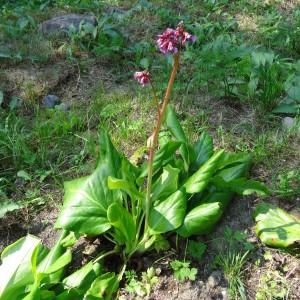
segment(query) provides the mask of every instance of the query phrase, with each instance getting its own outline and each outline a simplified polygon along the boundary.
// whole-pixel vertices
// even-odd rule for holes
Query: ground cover
[[[0,89],[3,95],[0,125],[0,199],[11,211],[1,218],[1,250],[28,232],[36,234],[50,247],[54,245],[58,233],[52,228],[62,204],[63,182],[91,173],[95,165],[98,152],[98,135],[100,128],[108,130],[116,147],[134,161],[141,163],[146,156],[145,142],[151,133],[155,115],[155,108],[147,89],[140,88],[131,80],[135,70],[151,67],[157,92],[161,95],[171,67],[170,63],[157,54],[153,38],[168,26],[173,27],[183,19],[188,30],[197,36],[197,42],[186,49],[174,88],[172,100],[179,119],[189,139],[193,141],[205,130],[214,137],[214,147],[244,153],[251,153],[254,159],[250,177],[266,183],[273,194],[264,199],[256,196],[236,197],[214,233],[204,236],[198,236],[188,241],[172,241],[170,250],[158,254],[154,252],[134,262],[128,267],[138,274],[128,274],[119,295],[125,299],[142,297],[141,285],[150,284],[150,298],[185,299],[299,299],[299,264],[297,251],[290,252],[269,248],[261,243],[255,234],[253,214],[257,204],[263,201],[271,203],[299,216],[300,153],[298,127],[287,129],[282,125],[283,115],[273,114],[272,110],[282,103],[292,104],[293,109],[299,102],[298,82],[299,26],[300,9],[296,1],[227,1],[187,1],[177,4],[172,1],[136,2],[98,1],[50,1],[43,3],[38,1],[20,2],[18,6],[9,2],[2,6],[0,54]],[[95,38],[91,32],[79,34],[70,31],[67,37],[46,37],[37,33],[39,24],[53,16],[69,13],[91,13],[97,16],[99,24]],[[82,240],[75,250],[77,266],[90,259],[101,247],[101,240]],[[173,276],[180,267],[171,262],[187,260],[192,261],[189,267],[198,269],[196,277],[181,282]],[[42,103],[47,94],[57,94],[67,108],[45,109]],[[150,267],[155,268],[155,274],[140,276]],[[196,250],[185,251],[192,242],[198,242]],[[292,108],[287,115],[299,121],[297,114]],[[207,247],[203,255],[192,253],[199,251],[204,243]]]

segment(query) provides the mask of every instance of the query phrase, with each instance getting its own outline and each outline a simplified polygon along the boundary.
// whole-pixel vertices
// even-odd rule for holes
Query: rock
[[[59,110],[63,112],[66,112],[70,110],[71,108],[71,104],[67,102],[63,103],[62,103],[58,105],[55,105],[55,109]]]
[[[69,15],[64,15],[51,18],[51,19],[47,20],[40,24],[39,31],[48,36],[55,35],[61,36],[62,35],[66,35],[66,33],[69,29],[70,27],[74,27],[75,31],[78,32],[80,28],[80,24],[83,22],[90,25],[97,26],[98,23],[96,17],[91,15],[73,14],[67,14]]]
[[[298,136],[300,137],[300,126],[299,122],[297,125],[297,120],[295,118],[289,117],[285,117],[284,119],[283,117],[282,123],[283,127],[287,129],[290,129],[295,127],[297,131]]]
[[[230,299],[228,297],[227,290],[225,289],[221,291],[222,297],[223,300],[225,300]]]
[[[60,100],[58,96],[54,95],[47,95],[43,100],[43,106],[46,108],[53,108],[58,105],[60,104]]]
[[[288,117],[284,117],[286,118],[283,118],[282,122],[284,127],[286,128],[290,128],[294,126],[294,122],[295,122],[294,118]]]
[[[220,271],[215,271],[213,272],[212,272],[207,281],[207,285],[211,288],[215,288],[221,281],[222,275]]]

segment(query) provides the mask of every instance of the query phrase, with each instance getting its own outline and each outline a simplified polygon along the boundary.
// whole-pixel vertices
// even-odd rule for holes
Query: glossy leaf
[[[51,250],[38,266],[37,270],[37,274],[38,273],[51,274],[48,279],[48,283],[58,282],[62,277],[64,272],[64,267],[71,262],[72,256],[71,251],[68,250],[67,253],[65,248],[61,245],[61,241],[68,235],[68,231],[63,231],[57,242]],[[54,273],[56,274],[52,274],[50,273]]]
[[[131,198],[140,199],[138,198],[143,198],[143,194],[138,191],[134,184],[123,179],[119,179],[109,176],[108,179],[108,187],[112,190],[122,190],[126,192]]]
[[[199,206],[193,209],[188,213],[184,219],[183,225],[177,230],[178,234],[185,238],[192,235],[201,234],[205,234],[209,233],[220,218],[223,212],[220,202],[215,202],[213,203],[206,203]]]
[[[300,105],[298,104],[293,103],[287,104],[288,103],[283,103],[281,104],[272,110],[272,113],[292,114],[296,114],[299,110],[300,112]]]
[[[240,164],[247,165],[248,167],[251,163],[251,157],[249,154],[243,153],[234,153],[228,152],[223,155],[219,162],[218,167],[219,170],[236,166]]]
[[[184,161],[185,170],[188,171],[189,167],[189,166],[195,155],[192,147],[190,147],[186,136],[178,120],[175,112],[171,106],[169,105],[166,112],[165,118],[165,122],[167,127],[172,134],[176,139],[178,141],[182,142],[182,144],[180,147],[180,153]]]
[[[130,247],[131,249],[132,243],[135,239],[136,235],[136,227],[133,219],[130,213],[119,203],[112,203],[108,209],[107,216],[110,223],[116,230],[119,236],[121,235],[123,238],[123,240],[129,249]]]
[[[27,235],[4,249],[1,255],[2,264],[0,267],[0,300],[12,300],[17,298],[18,294],[25,286],[34,282],[35,271],[36,267],[37,259],[37,254],[41,240],[31,235]]]
[[[197,172],[196,172],[185,182],[184,187],[186,190],[186,192],[191,194],[196,193],[202,192],[206,187],[208,185],[211,178],[214,174],[216,171],[217,166],[222,158],[223,154],[224,154],[224,150],[219,150],[221,151],[216,152],[205,164],[201,166]]]
[[[215,174],[215,177],[219,177],[223,179],[224,181],[229,182],[235,179],[237,179],[241,177],[245,177],[247,175],[249,168],[250,164],[240,163],[230,167],[226,168],[220,171]]]
[[[249,195],[255,193],[260,196],[264,196],[269,194],[269,191],[266,186],[259,182],[254,180],[248,180],[245,178],[240,178],[232,180],[228,182],[224,181],[221,177],[215,177],[212,181],[212,182],[218,189],[219,190],[227,190],[244,196]]]
[[[108,189],[107,180],[109,176],[118,177],[118,172],[121,167],[121,157],[113,146],[107,134],[102,134],[100,153],[100,158],[98,166],[94,172],[89,176],[78,179],[65,183],[65,188],[64,205],[57,222],[56,227],[84,234],[91,236],[95,236],[103,233],[108,230],[111,226],[107,218],[107,210],[110,204],[121,199],[121,193],[122,192]]]
[[[204,164],[213,154],[213,142],[212,137],[205,132],[203,132],[198,142],[193,146],[195,154],[195,160],[193,161],[192,166],[193,170],[198,170],[200,166]]]
[[[300,220],[283,210],[277,207],[271,206],[273,205],[263,203],[263,204],[257,206],[255,212],[255,220],[257,223],[255,228],[258,236],[264,244],[268,245],[268,246],[284,248],[291,246],[297,242],[300,242]]]
[[[89,300],[97,299],[106,300],[111,300],[113,296],[113,294],[117,291],[119,284],[117,276],[113,273],[107,273],[102,275],[95,279],[91,286],[86,293],[84,299]]]
[[[222,210],[224,212],[234,195],[234,193],[233,192],[229,192],[221,191],[223,192],[214,191],[209,193],[208,193],[206,197],[204,197],[200,203],[200,204],[211,203],[219,203]]]
[[[167,165],[163,170],[163,171],[159,178],[153,183],[152,188],[152,195],[151,197],[152,201],[161,200],[163,200],[173,193],[178,189],[178,178],[180,171],[180,170],[169,165]]]
[[[186,209],[186,196],[184,192],[179,190],[174,193],[165,200],[161,202],[150,210],[149,220],[150,234],[155,234],[164,233],[169,231],[174,230],[179,227],[182,223],[185,215]]]
[[[154,157],[153,168],[153,174],[155,174],[162,167],[166,165],[171,161],[173,160],[176,150],[180,147],[181,143],[182,142],[173,141],[169,141],[160,148],[156,153]],[[149,164],[145,163],[142,168],[141,174],[140,175],[138,179],[139,184],[143,183],[142,179],[146,177],[148,173],[148,165]]]
[[[91,284],[98,275],[100,274],[101,270],[100,264],[96,263],[96,264],[89,262],[81,268],[70,275],[63,280],[63,283],[67,289],[75,289],[81,291],[82,291],[83,294],[89,288]]]

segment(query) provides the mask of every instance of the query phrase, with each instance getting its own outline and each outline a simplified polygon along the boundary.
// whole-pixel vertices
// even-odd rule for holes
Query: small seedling
[[[128,271],[125,272],[126,281],[127,283],[125,289],[128,293],[142,297],[147,296],[151,293],[152,288],[158,283],[158,278],[155,273],[155,271],[153,267],[147,269],[147,271],[142,273],[141,280],[138,280],[137,274],[134,270]]]
[[[207,247],[206,244],[200,242],[190,241],[189,240],[188,249],[188,253],[191,257],[195,259],[199,259],[200,260],[205,252]]]
[[[175,260],[170,263],[170,265],[174,272],[174,276],[177,280],[181,282],[187,280],[195,281],[196,277],[198,270],[195,268],[190,268],[190,262],[188,261],[183,261]]]

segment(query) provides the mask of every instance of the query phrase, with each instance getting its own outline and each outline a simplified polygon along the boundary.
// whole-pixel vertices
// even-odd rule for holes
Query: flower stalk
[[[158,137],[164,117],[170,98],[179,65],[180,52],[174,54],[174,60],[173,67],[168,84],[161,109],[158,104],[158,108],[157,123],[155,129],[150,139],[149,151],[148,168],[147,186],[146,193],[146,204],[145,227],[145,233],[147,233],[151,203],[152,178],[153,176],[153,164],[155,152],[158,144]]]

